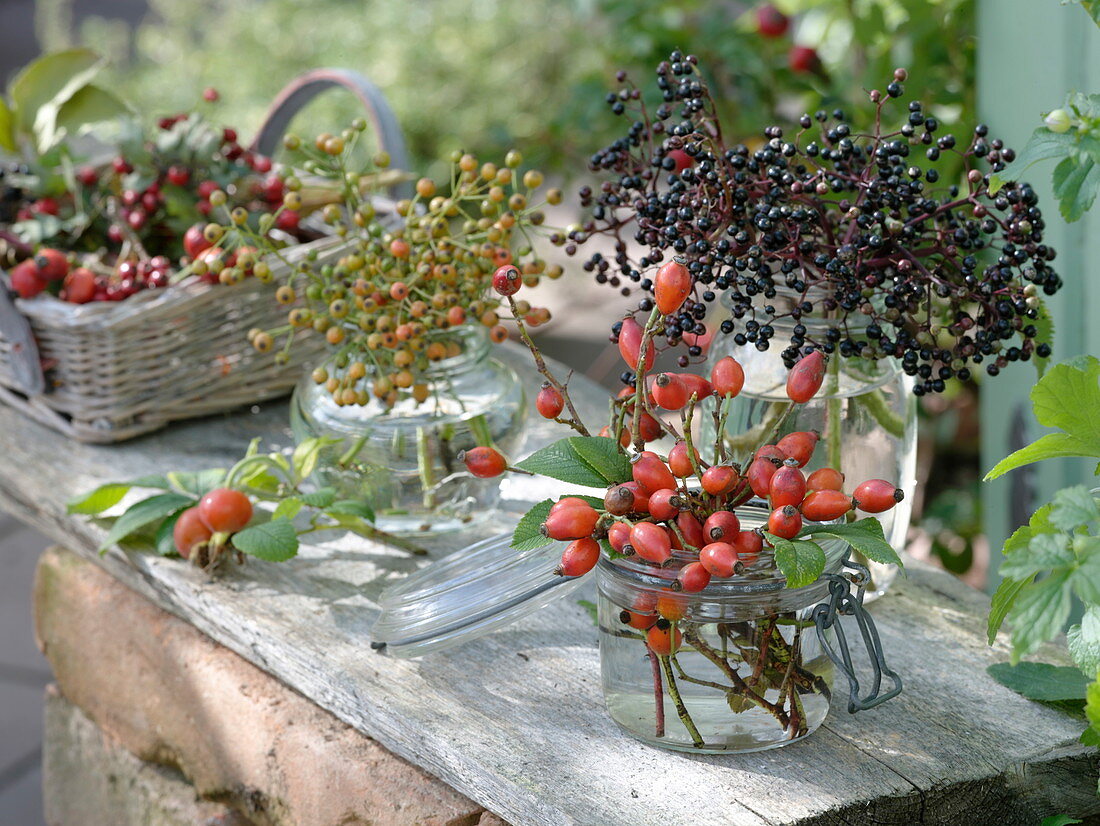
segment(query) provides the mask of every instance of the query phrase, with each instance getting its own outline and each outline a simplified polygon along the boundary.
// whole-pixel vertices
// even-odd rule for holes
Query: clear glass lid
[[[426,566],[383,592],[379,599],[381,612],[371,631],[372,647],[383,648],[398,657],[413,657],[459,645],[519,619],[572,592],[589,576],[566,578],[555,573],[565,543],[555,542],[530,550],[518,551],[511,547],[512,534],[501,534],[478,542]]]

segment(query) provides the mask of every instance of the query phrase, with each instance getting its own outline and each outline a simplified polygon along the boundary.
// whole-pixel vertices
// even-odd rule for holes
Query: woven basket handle
[[[287,127],[295,115],[321,93],[333,87],[342,87],[353,93],[362,104],[379,141],[380,148],[389,154],[394,169],[409,170],[409,163],[403,133],[393,112],[380,89],[358,72],[341,69],[318,69],[304,73],[291,82],[276,96],[253,142],[251,150],[271,156],[279,146]],[[403,182],[390,187],[390,194],[395,199],[412,195],[411,182]]]
[[[16,308],[13,297],[2,282],[0,282],[0,339],[7,341],[9,348],[9,358],[15,389],[29,396],[41,395],[45,389],[45,380],[41,365],[38,348],[28,319]]]

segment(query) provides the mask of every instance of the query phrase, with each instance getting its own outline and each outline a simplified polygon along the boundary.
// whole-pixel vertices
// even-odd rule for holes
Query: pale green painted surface
[[[1042,113],[1061,105],[1068,91],[1100,92],[1100,31],[1078,5],[1062,5],[1058,0],[978,0],[978,90],[980,117],[990,125],[991,132],[1019,150],[1040,121]],[[1039,194],[1047,226],[1045,240],[1059,251],[1055,263],[1066,285],[1050,302],[1056,325],[1053,360],[1062,360],[1086,352],[1100,356],[1100,206],[1075,224],[1064,223],[1053,199],[1050,181],[1053,161],[1033,167],[1026,176]],[[1032,365],[1016,365],[982,386],[982,451],[984,470],[1010,451],[1012,413],[1021,404],[1031,420],[1027,395],[1037,376]],[[1004,539],[1016,525],[1009,503],[1014,483],[1018,493],[1021,483],[1016,473],[982,487],[985,522],[996,566]],[[1034,477],[1034,505],[1046,501],[1056,488],[1090,479],[1094,462],[1051,462],[1036,466]],[[1028,442],[1039,434],[1033,424],[1025,437]]]

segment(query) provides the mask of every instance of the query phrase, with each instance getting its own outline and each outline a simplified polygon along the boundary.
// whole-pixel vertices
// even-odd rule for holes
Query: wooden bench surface
[[[1033,824],[1050,813],[1098,814],[1095,753],[1076,742],[1084,724],[1059,710],[1025,700],[987,677],[986,665],[1007,659],[1007,644],[987,648],[983,633],[989,600],[945,573],[918,564],[870,609],[879,625],[888,662],[906,681],[902,696],[874,710],[849,716],[840,689],[825,725],[806,741],[781,749],[748,755],[694,756],[650,748],[621,733],[604,712],[595,626],[579,599],[594,599],[591,584],[522,622],[454,650],[408,661],[370,650],[369,635],[380,590],[423,563],[383,546],[333,534],[285,564],[254,561],[213,581],[181,561],[115,549],[101,557],[95,551],[105,530],[87,519],[65,515],[65,501],[103,482],[170,470],[226,466],[259,434],[271,445],[290,444],[285,403],[257,410],[191,422],[117,446],[77,445],[0,405],[0,505],[252,662],[342,719],[514,824],[752,824]],[[527,500],[545,496],[521,479],[506,488],[509,509],[482,533],[508,530]],[[607,394],[578,376],[572,382],[581,407],[598,420]],[[563,434],[541,420],[533,423],[528,449]],[[435,558],[473,540],[436,542]],[[525,354],[506,348],[505,359],[525,367]]]

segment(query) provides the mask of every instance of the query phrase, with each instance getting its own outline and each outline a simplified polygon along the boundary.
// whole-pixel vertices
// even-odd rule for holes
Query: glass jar
[[[917,433],[916,398],[911,390],[912,383],[894,359],[830,358],[823,386],[815,397],[782,419],[790,403],[786,393],[787,368],[780,357],[795,322],[788,318],[771,323],[776,332],[769,350],[761,352],[751,343],[738,347],[732,335],[717,335],[707,355],[710,367],[724,356],[733,356],[744,368],[746,382],[739,396],[724,403],[725,433],[735,456],[744,456],[781,420],[776,439],[791,432],[815,430],[822,436],[806,473],[827,465],[838,469],[845,475],[847,492],[864,480],[877,478],[891,481],[905,493],[904,499],[889,511],[878,515],[888,543],[901,550],[905,545],[915,488]],[[869,598],[882,594],[897,575],[897,567],[856,558],[871,569],[873,584]],[[821,319],[802,318],[809,339],[823,340],[828,324]],[[704,417],[703,444],[713,444],[713,424]]]
[[[393,534],[417,534],[445,532],[464,528],[490,515],[499,498],[499,479],[479,479],[469,474],[457,455],[477,445],[494,445],[506,455],[514,455],[522,442],[527,407],[523,387],[515,371],[492,357],[486,331],[464,326],[437,336],[458,345],[459,354],[432,364],[423,376],[430,393],[423,403],[407,397],[390,407],[373,396],[367,405],[338,405],[323,385],[318,385],[307,374],[296,388],[291,403],[291,428],[297,442],[320,436],[334,440],[323,450],[312,477],[319,486],[336,488],[339,497],[366,501],[375,510],[377,527]]]

